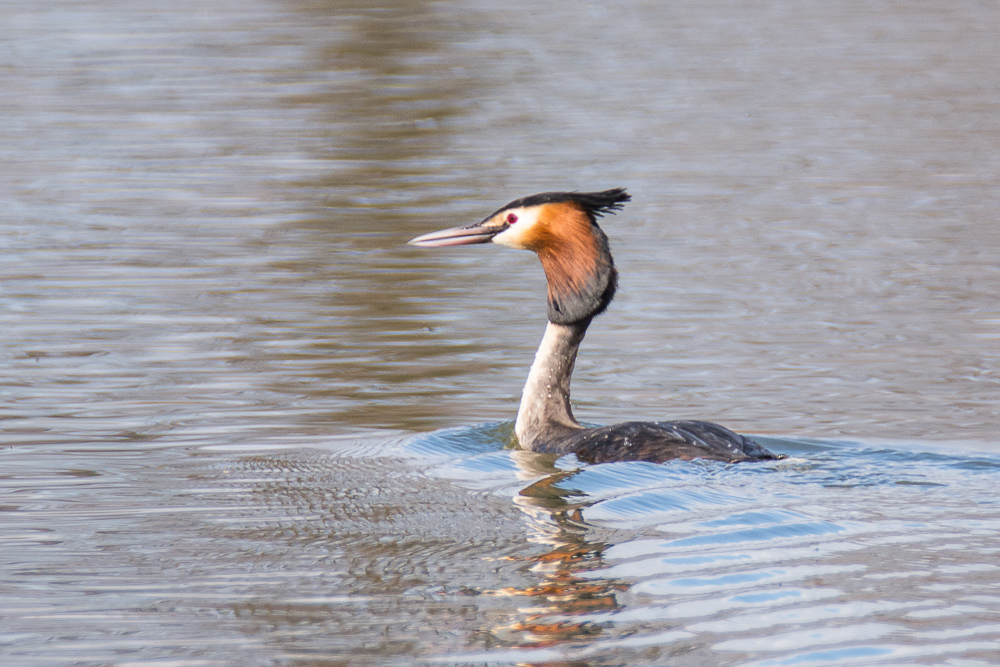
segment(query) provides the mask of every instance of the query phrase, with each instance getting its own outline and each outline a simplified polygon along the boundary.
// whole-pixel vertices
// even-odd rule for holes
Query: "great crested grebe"
[[[596,428],[583,427],[573,418],[570,402],[570,384],[578,349],[593,318],[606,310],[616,291],[617,276],[607,237],[597,224],[597,217],[620,210],[631,198],[623,187],[599,192],[554,192],[537,194],[510,202],[477,224],[424,234],[408,242],[412,245],[424,247],[455,246],[490,242],[537,253],[548,283],[548,323],[525,385],[514,429],[521,447],[531,451],[563,454],[574,453],[580,460],[591,463],[633,460],[660,462],[672,459],[704,458],[731,462],[782,459],[749,438],[712,423],[699,421],[631,422]]]

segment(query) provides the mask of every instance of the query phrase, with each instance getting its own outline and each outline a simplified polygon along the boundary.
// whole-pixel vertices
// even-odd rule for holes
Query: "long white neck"
[[[537,451],[544,449],[547,441],[564,436],[583,427],[573,418],[570,402],[570,384],[579,348],[590,322],[590,318],[571,324],[556,324],[549,321],[529,373],[522,397],[515,426],[515,432],[521,447],[528,450]]]

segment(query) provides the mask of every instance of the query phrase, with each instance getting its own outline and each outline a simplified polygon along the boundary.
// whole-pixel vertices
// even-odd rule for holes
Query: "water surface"
[[[449,664],[993,664],[1000,660],[995,489],[998,481],[1000,102],[995,6],[988,3],[665,3],[630,7],[443,2],[96,2],[5,3],[0,144],[0,341],[0,509],[0,656],[13,664],[411,664],[415,658]],[[622,276],[619,297],[588,334],[573,387],[577,417],[596,424],[636,418],[709,418],[764,438],[790,458],[779,463],[580,466],[505,449],[523,378],[544,324],[544,280],[533,256],[492,247],[430,251],[404,246],[420,233],[477,220],[510,199],[545,190],[598,189],[628,185],[635,201],[604,223]]]

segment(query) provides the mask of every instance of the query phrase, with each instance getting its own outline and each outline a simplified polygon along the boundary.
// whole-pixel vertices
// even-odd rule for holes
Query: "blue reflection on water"
[[[553,548],[532,567],[540,578],[525,616],[508,627],[522,628],[508,644],[525,650],[543,644],[561,660],[587,659],[606,653],[617,660],[626,651],[682,644],[704,662],[724,650],[727,664],[777,665],[854,662],[896,654],[900,638],[921,655],[973,655],[986,641],[956,647],[926,633],[922,618],[946,619],[948,636],[965,634],[983,613],[1000,614],[993,575],[1000,538],[995,489],[1000,485],[1000,455],[985,450],[944,453],[928,444],[875,447],[859,443],[761,438],[766,446],[789,457],[782,461],[732,465],[713,461],[629,462],[586,466],[570,455],[559,459],[509,449],[509,423],[426,435],[409,449],[430,462],[428,473],[508,494],[523,512],[529,539]],[[843,625],[843,618],[858,618],[860,623]]]
[[[734,601],[750,603],[770,602],[781,599],[792,597],[796,598],[801,597],[800,591],[770,591],[772,592],[732,596]]]
[[[780,660],[768,660],[760,663],[761,667],[773,665],[790,665],[813,662],[836,662],[854,658],[871,657],[888,655],[892,653],[892,649],[886,649],[870,647],[850,647],[839,649],[813,652]]]

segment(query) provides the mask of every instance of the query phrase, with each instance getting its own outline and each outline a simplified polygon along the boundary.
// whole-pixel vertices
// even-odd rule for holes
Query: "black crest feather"
[[[626,202],[630,201],[631,197],[624,188],[614,188],[609,190],[594,192],[549,192],[532,195],[512,201],[486,218],[489,219],[501,212],[510,209],[534,206],[545,204],[571,202],[578,204],[587,214],[593,223],[598,217],[621,210]]]

